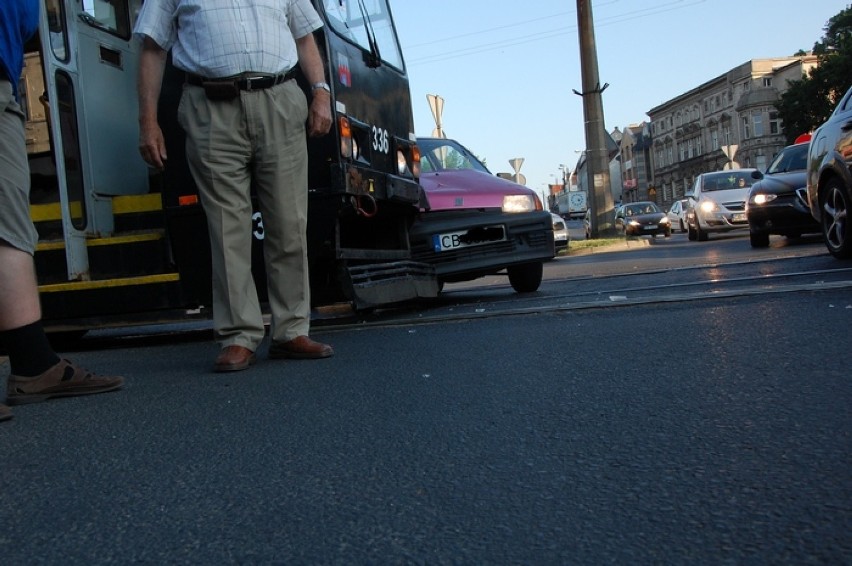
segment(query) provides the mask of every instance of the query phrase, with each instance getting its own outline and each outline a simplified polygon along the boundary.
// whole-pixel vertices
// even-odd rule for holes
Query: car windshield
[[[436,139],[418,139],[418,145],[421,151],[421,172],[431,172],[445,170],[475,170],[491,174],[488,169],[474,156],[458,143],[448,139]]]
[[[807,163],[808,143],[785,147],[777,156],[776,156],[770,164],[766,172],[768,174],[774,174],[795,171],[801,171],[807,169]]]
[[[750,171],[731,171],[720,175],[709,175],[704,178],[701,189],[703,192],[750,188],[754,181]]]
[[[632,216],[659,212],[659,210],[655,203],[648,202],[646,203],[638,203],[624,206],[624,216]]]

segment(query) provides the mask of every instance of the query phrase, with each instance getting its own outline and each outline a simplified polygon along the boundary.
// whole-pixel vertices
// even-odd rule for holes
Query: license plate
[[[434,235],[432,238],[433,247],[434,251],[439,252],[486,244],[506,240],[506,234],[504,226],[499,225],[495,226],[477,227],[468,230]]]
[[[731,221],[734,222],[745,222],[746,220],[746,214],[744,213],[736,213],[732,215]]]
[[[654,230],[658,229],[658,225],[646,225],[645,227],[644,225],[644,230]]]

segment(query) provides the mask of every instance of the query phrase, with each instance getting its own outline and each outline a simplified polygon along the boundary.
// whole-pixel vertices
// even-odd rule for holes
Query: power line
[[[509,39],[475,45],[470,47],[435,53],[413,58],[408,61],[409,66],[439,62],[534,42],[547,40],[577,32],[577,25],[533,33]],[[596,18],[596,27],[603,27],[682,9],[703,3],[707,0],[673,0],[661,5],[650,7],[601,18]],[[453,40],[526,25],[565,16],[576,12],[561,12],[548,16],[514,23],[448,37],[414,45],[404,49],[419,48],[437,43],[445,43]],[[619,0],[612,0],[602,5],[615,3]]]

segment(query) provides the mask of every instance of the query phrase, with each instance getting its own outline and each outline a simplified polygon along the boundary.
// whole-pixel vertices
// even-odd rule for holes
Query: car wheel
[[[839,259],[847,259],[852,257],[852,242],[850,238],[848,222],[848,214],[852,201],[852,197],[839,178],[833,178],[827,184],[824,190],[824,196],[822,200],[822,225],[826,246],[831,255]]]
[[[684,224],[683,220],[680,220],[679,223],[680,228],[680,232],[682,233],[687,231],[687,229]]]
[[[700,223],[696,220],[695,230],[696,232],[696,239],[699,241],[708,241],[708,233],[700,228]]]
[[[688,225],[687,227],[688,233],[688,240],[693,241],[697,240],[696,239],[696,233],[692,225]]]
[[[750,232],[750,239],[751,247],[756,248],[765,248],[769,246],[769,234],[765,232]]]
[[[535,292],[539,288],[543,275],[543,264],[540,262],[512,266],[507,269],[510,284],[516,292],[521,293]]]
[[[666,238],[670,238],[672,233],[672,232],[670,228],[664,231],[664,237]]]

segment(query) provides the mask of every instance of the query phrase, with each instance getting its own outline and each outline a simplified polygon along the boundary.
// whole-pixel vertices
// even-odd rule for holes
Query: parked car
[[[564,218],[558,214],[554,213],[551,213],[552,219],[552,224],[554,235],[554,242],[555,250],[557,253],[563,250],[567,250],[569,246],[569,234],[566,222]]]
[[[757,248],[769,246],[770,234],[783,235],[789,238],[797,238],[806,233],[817,233],[821,231],[821,227],[811,215],[807,199],[806,182],[807,156],[809,144],[807,142],[787,146],[779,152],[769,165],[762,178],[752,185],[746,207],[746,215],[748,220],[751,246]]]
[[[682,232],[686,232],[686,212],[688,205],[688,199],[682,199],[674,202],[666,213],[673,231],[676,229]]]
[[[671,224],[666,214],[653,201],[644,201],[624,204],[615,211],[615,228],[617,232],[621,232],[625,237],[647,235],[655,236],[660,233],[666,237],[671,237]]]
[[[412,260],[433,265],[440,283],[464,281],[505,271],[513,288],[518,292],[534,292],[542,281],[543,263],[555,257],[553,219],[550,212],[544,210],[541,201],[532,189],[494,175],[466,148],[457,141],[444,138],[419,138],[421,172],[420,179],[428,204],[418,215],[409,232]]]
[[[688,240],[706,241],[711,233],[719,233],[748,228],[745,206],[751,186],[761,175],[756,168],[744,168],[704,173],[698,175],[691,191],[688,195],[689,205],[687,213]]]
[[[827,249],[835,257],[841,259],[852,258],[852,235],[847,214],[852,208],[852,127],[852,88],[850,88],[841,99],[829,119],[813,133],[808,154],[807,189],[810,213],[821,226]]]

